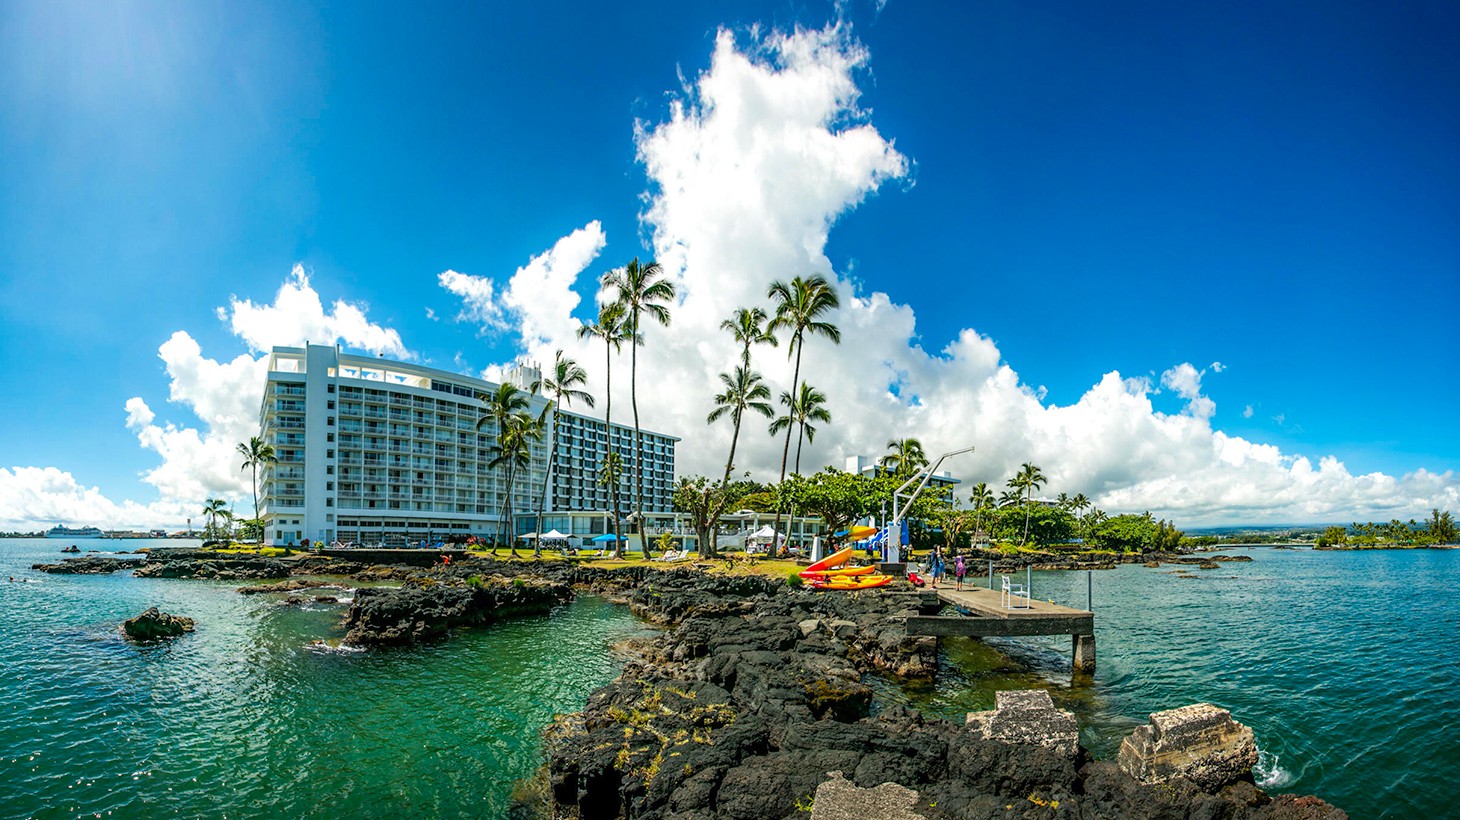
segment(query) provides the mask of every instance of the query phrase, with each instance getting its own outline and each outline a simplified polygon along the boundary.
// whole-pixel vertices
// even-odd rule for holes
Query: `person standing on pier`
[[[955,560],[956,589],[961,592],[962,586],[966,572],[966,566],[964,556],[958,555]]]

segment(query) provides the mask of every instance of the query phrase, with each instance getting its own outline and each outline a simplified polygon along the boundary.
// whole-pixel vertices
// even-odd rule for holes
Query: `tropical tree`
[[[730,319],[722,320],[720,328],[729,331],[733,336],[736,342],[742,345],[742,363],[746,370],[750,369],[751,349],[753,345],[762,343],[777,346],[779,342],[767,326],[768,315],[761,307],[747,308],[742,307],[737,309]]]
[[[215,538],[219,520],[231,517],[227,508],[227,502],[220,498],[211,498],[206,500],[202,513],[205,520],[205,540]]]
[[[530,386],[533,393],[541,392],[550,397],[553,414],[552,438],[554,445],[549,452],[544,481],[543,493],[539,497],[536,520],[538,533],[534,546],[534,556],[541,556],[544,508],[551,489],[551,482],[556,459],[560,412],[564,399],[570,407],[576,399],[591,408],[596,404],[593,396],[580,388],[587,383],[586,370],[560,349],[556,351],[552,373],[549,377],[537,380]]]
[[[799,395],[799,374],[806,335],[821,336],[839,344],[841,335],[839,327],[820,318],[839,307],[839,298],[830,283],[820,274],[809,278],[795,277],[788,283],[779,280],[772,283],[767,292],[775,307],[775,313],[766,330],[773,334],[783,329],[789,331],[788,357],[794,357],[793,376],[790,395]],[[784,481],[789,454],[791,427],[787,425],[780,476],[780,481]],[[778,531],[780,523],[780,511],[778,508],[774,526]]]
[[[775,434],[793,425],[797,428],[797,448],[793,468],[794,473],[799,474],[802,439],[813,442],[817,429],[811,422],[831,423],[830,412],[824,408],[826,395],[809,384],[803,383],[800,387],[799,395],[793,397],[790,392],[783,392],[778,400],[787,410],[786,414],[773,420],[770,426],[770,433]]]
[[[676,297],[675,283],[663,277],[662,268],[654,261],[642,266],[636,257],[626,266],[603,275],[602,286],[616,290],[615,301],[622,306],[631,344],[631,401],[635,433],[634,464],[634,508],[637,526],[645,556],[649,555],[648,542],[644,535],[642,443],[642,434],[637,406],[636,373],[637,347],[642,343],[641,319],[645,314],[666,328],[670,323],[669,303]]]
[[[619,531],[619,517],[618,494],[622,481],[623,468],[622,459],[619,453],[610,450],[600,462],[598,470],[598,482],[600,486],[606,487],[609,491],[613,506],[612,510],[614,542],[614,557],[620,560],[623,556],[623,541]]]
[[[490,470],[502,467],[505,474],[510,459],[505,457],[506,452],[504,443],[509,419],[520,414],[525,414],[530,406],[530,395],[514,384],[502,382],[493,393],[478,397],[484,401],[484,412],[475,425],[479,431],[490,423],[495,427],[495,445],[491,449],[497,453],[488,466]],[[501,541],[506,523],[505,510],[510,501],[510,486],[503,504],[504,514],[499,517],[493,552]]]
[[[499,531],[505,526],[510,554],[517,558],[515,547],[514,508],[512,502],[512,493],[518,471],[526,471],[530,466],[532,444],[542,438],[545,426],[545,418],[521,410],[507,416],[500,425],[496,442],[488,451],[491,456],[489,468],[504,467],[506,474],[506,487],[501,514],[499,518]]]
[[[996,501],[992,491],[985,482],[979,482],[972,488],[970,500],[975,518],[975,530],[983,530],[985,517],[996,505]]]
[[[1047,480],[1040,468],[1030,463],[1024,463],[1010,485],[1023,490],[1025,494],[1025,507],[1026,517],[1024,533],[1020,545],[1027,543],[1028,534],[1029,511],[1032,504],[1032,492],[1044,486]]]
[[[237,452],[245,457],[240,470],[252,470],[252,485],[254,500],[255,522],[260,520],[260,511],[258,493],[258,468],[262,465],[273,465],[279,463],[273,446],[264,442],[262,438],[254,436],[247,442],[237,444]],[[262,526],[260,526],[257,533],[257,542],[261,547],[263,536]]]
[[[580,339],[595,338],[605,342],[605,396],[606,400],[604,442],[604,454],[600,461],[600,470],[605,469],[610,463],[617,464],[618,460],[613,449],[613,431],[611,417],[612,404],[611,375],[612,354],[621,349],[623,343],[629,339],[624,320],[624,307],[617,302],[606,302],[600,306],[597,322],[580,326],[577,332]],[[622,556],[619,522],[619,482],[616,477],[611,483],[599,482],[608,488],[612,513],[612,530],[615,537],[615,555]]]
[[[1012,480],[1008,488],[1000,492],[997,502],[997,507],[1000,509],[1020,504],[1023,497],[1022,488],[1012,486]]]
[[[770,390],[764,383],[761,376],[744,365],[736,366],[733,376],[722,372],[719,377],[726,390],[714,397],[714,408],[707,418],[707,424],[711,424],[728,414],[733,424],[732,440],[721,484],[728,484],[733,469],[734,461],[743,414],[748,409],[770,418],[775,414],[767,400],[772,396]]]
[[[885,447],[890,451],[879,459],[878,466],[899,476],[908,476],[927,466],[929,462],[922,444],[917,438],[890,439]]]

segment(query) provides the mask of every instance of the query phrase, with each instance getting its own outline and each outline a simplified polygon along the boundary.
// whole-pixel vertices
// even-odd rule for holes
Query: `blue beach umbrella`
[[[591,539],[594,542],[609,542],[616,541],[618,537],[612,533],[605,533],[605,534],[597,536]]]

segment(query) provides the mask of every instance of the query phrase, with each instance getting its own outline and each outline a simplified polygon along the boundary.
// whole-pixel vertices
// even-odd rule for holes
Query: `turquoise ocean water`
[[[607,647],[644,629],[623,608],[588,598],[547,615],[461,632],[442,644],[417,649],[352,652],[312,650],[313,639],[337,637],[341,605],[281,606],[269,596],[240,597],[232,583],[139,579],[128,576],[50,576],[29,570],[30,563],[60,559],[61,541],[0,540],[0,579],[13,575],[27,582],[0,585],[0,817],[502,816],[514,782],[537,768],[539,731],[554,713],[573,711],[619,668]],[[1460,765],[1460,594],[1460,551],[1324,553],[1259,549],[1253,562],[1189,574],[1132,566],[1092,574],[1099,659],[1094,681],[1070,679],[1067,638],[995,642],[945,641],[938,684],[921,688],[878,682],[879,696],[953,718],[992,705],[995,690],[1040,685],[1079,716],[1085,744],[1105,757],[1148,712],[1203,700],[1219,703],[1256,731],[1264,757],[1258,773],[1270,790],[1320,794],[1358,817],[1439,817],[1452,813],[1452,774]],[[167,645],[138,647],[119,639],[116,625],[150,605],[198,619],[198,631]],[[1035,597],[1084,606],[1086,573],[1035,573]],[[140,542],[91,541],[82,548],[123,549]]]

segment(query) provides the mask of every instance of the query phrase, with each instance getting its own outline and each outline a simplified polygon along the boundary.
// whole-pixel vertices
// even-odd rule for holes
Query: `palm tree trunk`
[[[799,370],[803,348],[799,334],[793,339],[796,349],[796,361],[793,371],[793,382],[790,394],[793,406],[797,396],[799,377]],[[788,424],[786,434],[779,482],[784,484],[786,467],[789,456],[789,448],[792,426]],[[773,544],[779,537],[778,533],[781,516],[782,506],[778,502],[773,527]],[[792,409],[788,407],[788,413]]]
[[[259,507],[257,475],[257,460],[252,463],[252,483],[255,511],[255,524],[257,528],[257,544],[260,548],[262,544],[263,533],[262,524],[260,520]]]
[[[605,429],[605,455],[604,464],[607,465],[613,452],[611,414],[612,405],[611,380],[611,360],[612,344],[606,341],[606,392]],[[617,479],[609,482],[609,490],[612,524],[612,530],[615,537],[614,544],[614,557],[618,559],[622,558],[622,543],[619,535]]]
[[[733,469],[734,460],[734,456],[736,452],[742,417],[740,411],[736,410],[733,416],[734,426],[731,446],[727,460],[724,476],[722,480],[722,488],[727,485]]]
[[[556,455],[556,448],[559,429],[559,413],[561,401],[561,392],[554,404],[554,417],[552,443],[549,452],[544,480],[543,493],[539,496],[536,523],[538,537],[535,541],[534,548],[534,557],[540,559],[543,529],[542,525],[547,497],[550,491],[552,478]]]
[[[635,479],[635,495],[634,502],[636,525],[641,542],[641,551],[645,558],[650,557],[650,550],[645,531],[642,497],[642,436],[637,406],[636,385],[636,365],[638,318],[635,313],[631,335],[631,404],[634,421],[635,433],[634,471]]]
[[[1027,487],[1025,507],[1026,513],[1026,517],[1023,537],[1021,541],[1021,546],[1027,544],[1030,518],[1032,498],[1032,484]]]

